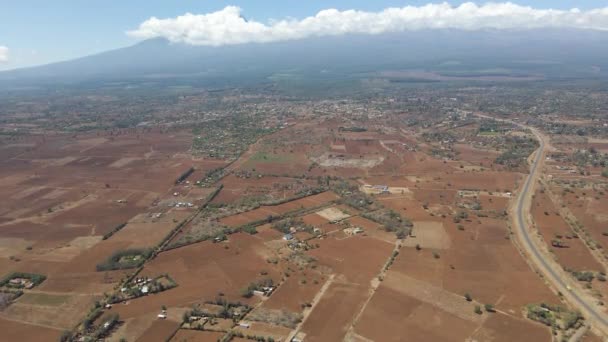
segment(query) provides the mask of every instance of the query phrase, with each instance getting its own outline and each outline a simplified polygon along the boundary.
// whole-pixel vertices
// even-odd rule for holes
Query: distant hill
[[[546,30],[510,31],[487,30],[483,31],[429,30],[377,35],[354,35],[305,39],[294,41],[214,47],[174,44],[162,39],[147,40],[130,47],[110,51],[69,61],[29,68],[0,72],[0,88],[39,85],[76,84],[84,82],[105,82],[155,80],[194,80],[201,84],[216,84],[238,82],[259,82],[279,77],[326,77],[345,78],[371,74],[381,71],[412,70],[437,72],[449,76],[510,75],[541,75],[545,78],[605,78],[608,74],[608,33],[583,30]],[[385,77],[416,78],[418,74],[384,73]]]

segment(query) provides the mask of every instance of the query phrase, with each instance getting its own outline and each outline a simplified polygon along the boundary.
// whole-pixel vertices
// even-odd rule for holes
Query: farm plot
[[[144,267],[141,276],[152,277],[166,273],[170,274],[178,286],[170,290],[153,295],[130,300],[128,305],[116,305],[111,310],[119,313],[121,317],[128,318],[134,317],[158,310],[163,305],[170,307],[186,307],[209,300],[215,300],[219,293],[223,293],[225,299],[230,301],[255,302],[257,297],[248,299],[241,296],[241,291],[254,281],[263,278],[280,279],[278,271],[274,265],[265,261],[275,254],[254,236],[238,233],[230,236],[229,242],[220,243],[202,242],[170,250],[162,253]]]
[[[318,215],[324,218],[330,222],[335,222],[340,221],[349,217],[350,217],[350,215],[346,213],[335,207],[330,207],[317,212],[315,213]]]
[[[348,332],[348,328],[352,321],[360,310],[368,296],[368,287],[352,284],[336,283],[332,283],[317,304],[306,321],[302,326],[302,330],[306,335],[306,341],[342,341]]]
[[[578,271],[593,271],[598,272],[604,269],[595,259],[580,239],[576,237],[569,226],[559,214],[554,205],[545,193],[536,192],[532,209],[532,214],[537,227],[548,247],[557,257],[560,264],[567,269]]]
[[[174,336],[171,340],[173,342],[216,342],[223,337],[226,333],[220,332],[204,331],[196,330],[180,329]]]
[[[409,238],[405,239],[403,246],[410,247],[420,246],[424,248],[439,249],[437,250],[449,249],[451,245],[451,240],[444,227],[442,222],[434,221],[413,221],[414,226]]]
[[[219,219],[221,223],[227,226],[234,227],[238,227],[247,224],[264,220],[268,218],[268,216],[278,216],[291,211],[315,207],[338,199],[339,197],[332,192],[324,192],[319,194],[306,197],[274,206],[263,206],[257,209]]]
[[[79,322],[82,316],[82,313],[87,311],[92,305],[95,300],[101,298],[90,295],[76,295],[37,293],[26,293],[4,311],[2,315],[13,320],[39,325],[54,327],[58,329],[69,329]]]
[[[366,338],[377,341],[401,341],[404,335],[418,341],[465,341],[477,327],[475,323],[450,314],[438,308],[395,290],[382,284],[375,293],[355,326],[355,331]]]
[[[290,312],[301,312],[304,305],[311,302],[315,296],[327,279],[326,276],[313,270],[297,270],[286,278],[279,288],[273,292],[269,299],[264,302],[262,308],[284,310]]]
[[[0,314],[0,331],[2,331],[2,339],[5,341],[57,341],[62,334],[62,330],[17,322],[5,319]]]
[[[474,299],[484,303],[495,304],[497,308],[513,313],[519,312],[526,304],[538,302],[557,303],[559,299],[547,289],[542,281],[533,273],[508,239],[504,221],[486,218],[464,223],[464,230],[457,229],[455,223],[446,218],[443,223],[451,241],[451,247],[445,251],[422,247],[422,251],[415,248],[402,248],[399,255],[391,267],[391,271],[400,272],[416,279],[425,281],[456,294],[470,293]],[[514,284],[511,279],[519,279]]]
[[[327,266],[331,268],[333,272],[342,275],[349,282],[358,284],[364,286],[368,286],[370,282],[380,271],[382,267],[392,252],[394,245],[377,239],[358,235],[349,238],[341,239],[330,237],[318,241],[319,248],[312,249],[306,253],[319,261],[318,264]]]
[[[170,339],[173,335],[179,328],[179,323],[174,321],[168,320],[157,320],[153,322],[150,328],[145,331],[136,341],[142,342],[153,341],[166,341]]]

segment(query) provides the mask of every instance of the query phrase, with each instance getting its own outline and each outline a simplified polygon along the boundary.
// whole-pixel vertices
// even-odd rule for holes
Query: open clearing
[[[442,222],[428,221],[413,221],[414,226],[409,238],[404,241],[403,245],[407,247],[414,247],[418,245],[424,248],[439,249],[449,249],[451,245],[451,240],[444,227]]]

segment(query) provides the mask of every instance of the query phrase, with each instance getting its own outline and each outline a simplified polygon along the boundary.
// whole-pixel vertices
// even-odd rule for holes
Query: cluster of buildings
[[[136,277],[133,282],[133,286],[129,287],[121,287],[121,293],[127,297],[131,296],[135,293],[139,292],[142,295],[146,295],[150,293],[151,287],[150,289],[153,279],[144,277]]]
[[[17,287],[21,288],[30,289],[34,287],[36,285],[30,279],[26,278],[17,277],[9,280],[9,285],[13,287]]]

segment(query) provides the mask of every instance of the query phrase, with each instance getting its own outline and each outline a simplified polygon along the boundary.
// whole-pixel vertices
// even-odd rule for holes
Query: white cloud
[[[9,50],[7,47],[3,46],[0,45],[0,63],[7,63],[9,60]]]
[[[294,19],[275,20],[267,23],[246,20],[242,16],[240,7],[229,6],[219,11],[206,14],[194,14],[188,13],[174,18],[160,19],[153,17],[141,23],[137,29],[127,32],[131,36],[144,39],[159,37],[164,37],[173,42],[180,42],[195,45],[209,45],[214,46],[255,42],[267,42],[299,39],[309,37],[339,35],[352,33],[373,34],[425,29],[462,29],[466,30],[491,29],[576,28],[598,30],[608,30],[608,7],[584,11],[575,8],[570,10],[536,9],[511,3],[488,3],[480,6],[470,2],[454,7],[445,2],[440,4],[429,4],[422,6],[408,6],[400,8],[388,8],[379,12],[368,12],[353,10],[339,11],[335,9],[322,10],[313,16],[298,20]]]

